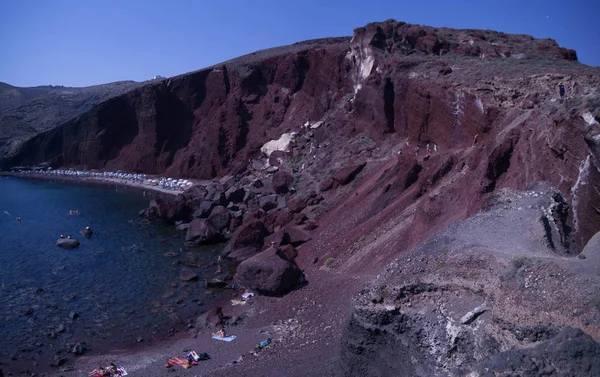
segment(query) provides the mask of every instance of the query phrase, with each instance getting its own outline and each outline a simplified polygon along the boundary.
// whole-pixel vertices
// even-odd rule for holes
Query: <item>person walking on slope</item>
[[[565,93],[565,89],[563,83],[560,83],[559,86],[559,92],[561,99],[564,98]]]

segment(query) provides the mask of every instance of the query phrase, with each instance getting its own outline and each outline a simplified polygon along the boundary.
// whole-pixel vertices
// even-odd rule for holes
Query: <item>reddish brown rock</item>
[[[231,260],[233,262],[237,264],[255,255],[260,251],[257,247],[253,246],[250,246],[246,247],[234,250],[227,255],[227,258]]]
[[[180,279],[184,281],[194,281],[198,280],[198,274],[192,270],[188,268],[185,268],[180,271]]]
[[[281,258],[277,253],[277,249],[273,247],[266,250],[242,262],[238,267],[234,280],[236,284],[247,289],[253,290],[262,295],[271,296],[280,296],[290,291],[298,285],[302,274],[301,270],[293,263],[286,259]]]
[[[295,226],[285,227],[285,232],[289,238],[289,243],[294,246],[298,246],[310,240],[311,238],[310,233],[301,227]]]
[[[286,194],[289,190],[289,186],[293,184],[294,180],[293,176],[289,173],[284,171],[278,171],[273,175],[272,182],[272,186],[275,193],[280,194]]]
[[[287,244],[289,244],[289,234],[288,236],[284,229],[280,229],[272,234],[265,238],[263,248],[267,248],[273,246],[278,247]]]
[[[295,198],[293,199],[288,201],[287,204],[287,208],[288,208],[290,212],[295,213],[300,212],[304,209],[306,208],[306,202],[303,200],[299,198]]]
[[[229,211],[225,207],[221,206],[216,206],[212,211],[209,217],[208,216],[208,221],[220,232],[224,230],[229,227],[231,217]]]
[[[220,239],[220,234],[218,229],[210,222],[206,219],[194,219],[189,225],[186,237],[186,243],[191,244],[197,245],[216,242]]]
[[[258,248],[262,246],[264,238],[268,235],[268,233],[264,223],[262,220],[251,220],[245,222],[237,229],[232,238],[231,243],[233,250],[249,246],[254,246]]]
[[[333,188],[335,183],[333,179],[330,178],[323,181],[319,186],[319,190],[322,192],[324,192],[332,189]]]
[[[295,247],[289,244],[279,247],[278,252],[281,258],[291,261],[289,262],[293,262],[298,255],[298,252]]]
[[[360,172],[366,165],[366,163],[361,163],[349,166],[348,166],[337,171],[332,178],[335,181],[342,185],[345,185],[352,181]]]

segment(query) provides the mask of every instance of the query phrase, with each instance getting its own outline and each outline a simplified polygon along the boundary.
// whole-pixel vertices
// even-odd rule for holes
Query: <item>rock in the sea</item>
[[[194,219],[189,225],[186,237],[186,243],[190,244],[197,245],[215,242],[220,239],[220,235],[219,231],[209,220],[205,219]]]
[[[198,274],[192,270],[187,268],[185,268],[181,270],[180,275],[180,279],[183,281],[194,281],[198,280]]]
[[[351,182],[366,165],[364,162],[359,164],[348,166],[337,171],[332,178],[341,185],[345,185]],[[320,190],[323,191],[325,190]]]
[[[59,238],[56,243],[57,246],[66,249],[71,249],[79,247],[80,243],[80,242],[75,239],[61,238]]]
[[[87,238],[91,237],[93,233],[92,229],[88,226],[86,227],[79,232]]]
[[[234,280],[240,286],[257,292],[262,295],[273,296],[283,295],[296,287],[299,283],[302,273],[300,269],[293,263],[280,257],[275,247],[272,247],[242,262],[238,267]]]
[[[275,193],[280,194],[286,194],[289,190],[289,186],[293,184],[294,180],[293,176],[289,173],[284,171],[278,171],[273,175],[272,180],[272,186]]]

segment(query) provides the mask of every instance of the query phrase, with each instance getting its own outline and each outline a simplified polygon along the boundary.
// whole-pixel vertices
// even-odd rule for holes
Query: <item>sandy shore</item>
[[[0,172],[0,176],[8,176],[13,177],[39,179],[85,185],[94,185],[104,187],[113,188],[117,190],[122,189],[137,191],[149,194],[153,193],[171,196],[175,196],[184,191],[178,190],[170,190],[144,182],[134,181],[112,178],[82,177],[78,177],[59,175],[51,175],[35,173],[22,173]]]

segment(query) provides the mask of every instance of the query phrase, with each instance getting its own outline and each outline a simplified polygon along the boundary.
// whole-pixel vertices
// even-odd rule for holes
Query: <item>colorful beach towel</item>
[[[166,367],[168,368],[174,365],[178,365],[186,369],[191,368],[192,364],[189,359],[185,358],[173,357],[167,361]]]
[[[223,341],[228,342],[230,342],[237,338],[233,335],[229,335],[225,337],[223,337],[215,335],[215,336],[211,337],[214,339]]]

